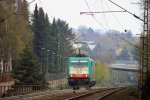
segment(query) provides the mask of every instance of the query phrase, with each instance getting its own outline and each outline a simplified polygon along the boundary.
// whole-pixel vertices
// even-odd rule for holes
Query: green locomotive
[[[94,71],[95,73],[93,61],[90,57],[82,57],[78,56],[76,57],[70,57],[68,60],[68,71],[67,75],[68,77],[68,82],[69,86],[73,87],[73,89],[79,89],[80,87],[84,87],[88,88],[87,87],[89,88],[95,85],[96,81],[95,83],[95,75]]]

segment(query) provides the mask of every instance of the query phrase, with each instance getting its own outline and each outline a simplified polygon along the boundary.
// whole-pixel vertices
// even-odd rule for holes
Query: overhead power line
[[[112,37],[111,36],[109,32],[108,31],[108,35],[112,40],[113,42],[114,40],[115,45],[119,45],[117,41],[117,39],[115,39]],[[103,14],[104,18],[106,23],[106,25],[108,29],[109,30],[110,30],[107,20],[106,15],[105,17],[105,13],[104,13]],[[101,1],[102,7],[103,13],[104,11],[104,7],[103,4],[102,0]]]
[[[103,25],[95,17],[93,14],[88,14],[91,15],[93,18],[99,25],[102,26],[104,29],[107,31],[107,29],[105,27],[103,27]],[[115,42],[116,45],[120,45],[118,43],[117,40],[114,39],[110,36],[110,34],[108,33],[108,36]],[[85,0],[86,4],[87,5],[88,9],[91,13],[95,13],[91,11],[90,7],[89,7],[88,2]],[[104,14],[104,16],[107,25],[106,25],[108,28],[109,29],[107,21]],[[102,6],[103,12],[104,12],[104,8]],[[85,12],[82,13],[81,11],[80,14],[86,13]],[[122,12],[122,11],[118,11],[118,12]],[[110,11],[107,11],[110,12]],[[116,12],[116,11],[113,11]],[[124,11],[123,11],[124,12]]]
[[[43,0],[38,0],[39,2],[39,4],[40,2],[42,6],[43,4],[43,6],[47,11],[50,15],[50,16],[53,20],[54,17],[52,16],[47,8],[42,1]]]
[[[119,25],[120,25],[123,30],[126,29],[124,27],[120,22],[118,18],[117,18],[113,12],[111,13],[114,18]],[[111,10],[107,3],[106,2],[105,0],[104,2],[105,4],[109,10]],[[124,12],[125,12],[125,11],[124,10]]]
[[[124,8],[120,6],[116,3],[110,0],[107,1],[109,1],[115,5],[122,9],[128,13],[132,15],[136,18],[144,22],[145,21],[138,16],[130,12]]]
[[[91,12],[93,11],[87,12],[80,12],[80,14],[89,14],[93,15],[95,13],[105,13],[118,12],[126,12],[132,15],[136,18],[144,22],[144,20],[138,16],[132,13],[124,8],[120,6],[116,3],[110,0],[107,1],[109,1],[123,10],[124,11],[110,11],[96,12]],[[86,3],[87,3],[88,2],[86,2]],[[89,6],[88,7],[89,9]],[[85,1],[86,1],[86,0],[85,0]]]
[[[143,54],[150,55],[150,53],[141,49],[141,48],[134,44],[122,37],[117,34],[114,34],[129,44],[135,47],[139,52]]]
[[[108,23],[106,19],[105,13],[103,13],[103,14],[105,21],[106,25],[108,29],[109,31],[110,29],[108,25]],[[102,8],[103,12],[104,10],[103,4],[102,0],[101,0]]]
[[[117,36],[129,44],[132,45],[137,48],[139,49],[141,49],[129,41],[120,36],[121,35],[115,34]]]
[[[127,12],[125,11],[121,11],[117,10],[119,11],[103,11],[91,12],[80,12],[81,16],[83,14],[88,14],[101,13],[106,13],[119,12]]]
[[[96,18],[93,14],[90,14],[95,21],[102,27],[106,30],[107,30]],[[89,6],[87,1],[85,0],[85,2],[87,6],[89,11],[92,12]],[[81,14],[81,13],[80,12],[80,14]]]

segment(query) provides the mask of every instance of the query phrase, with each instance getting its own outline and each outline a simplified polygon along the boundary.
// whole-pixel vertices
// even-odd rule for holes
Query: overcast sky
[[[32,12],[36,2],[38,5],[38,6],[43,8],[46,13],[47,11],[50,21],[52,21],[53,17],[58,18],[59,18],[66,21],[69,25],[70,27],[75,28],[76,28],[81,25],[85,25],[85,26],[94,28],[95,29],[101,29],[105,31],[110,29],[114,29],[119,31],[122,32],[126,29],[126,30],[130,30],[134,33],[132,34],[138,34],[142,32],[142,26],[143,22],[136,18],[126,12],[110,13],[102,13],[96,14],[94,15],[97,21],[98,21],[97,23],[91,15],[80,15],[80,12],[90,11],[89,10],[90,7],[91,12],[92,11],[115,11],[121,11],[123,10],[113,4],[108,0],[35,0],[31,5],[30,3],[30,11]],[[133,13],[142,18],[142,11],[139,4],[132,4],[141,1],[139,0],[111,0],[113,1],[121,6],[127,10]],[[88,2],[89,7],[89,9],[87,6],[86,1]],[[33,0],[28,0],[28,2],[31,2]]]

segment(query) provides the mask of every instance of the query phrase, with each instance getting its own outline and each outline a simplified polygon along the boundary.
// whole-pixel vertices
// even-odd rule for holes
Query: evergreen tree
[[[33,46],[34,50],[38,57],[40,57],[40,52],[42,47],[41,46],[41,34],[39,30],[40,29],[39,20],[39,13],[37,4],[36,4],[33,16],[32,29],[34,33],[33,42]]]
[[[39,8],[39,31],[41,35],[40,39],[41,37],[40,42],[41,40],[41,47],[44,47],[46,40],[47,35],[46,28],[46,20],[44,12],[42,8]]]
[[[40,66],[39,64],[36,56],[31,49],[27,46],[20,55],[20,58],[19,59],[15,61],[15,63],[13,67],[13,75],[16,81],[16,84],[23,85],[35,85],[44,84],[45,80],[44,82],[44,77],[40,70]]]
[[[45,68],[47,62],[46,61],[46,51],[40,51],[43,49],[41,48],[45,48],[45,50],[47,50],[51,47],[49,47],[50,37],[50,25],[47,14],[45,16],[45,14],[42,8],[39,8],[38,10],[37,4],[36,4],[34,12],[33,19],[32,29],[34,32],[34,37],[33,44],[34,50],[36,53],[36,54],[41,62],[43,67],[43,71],[47,70]],[[41,52],[44,52],[43,53],[41,58],[41,56]]]
[[[45,69],[48,62],[48,65],[52,65],[51,63],[52,57],[52,53],[53,53],[57,54],[57,58],[56,55],[53,59],[55,67],[54,69],[56,73],[57,68],[58,69],[60,69],[62,57],[66,57],[67,54],[70,48],[69,47],[70,44],[72,43],[69,41],[74,39],[74,34],[72,34],[72,30],[65,21],[58,19],[57,20],[54,18],[52,23],[49,22],[48,15],[44,13],[43,9],[41,8],[38,9],[37,4],[35,7],[33,18],[32,29],[34,32],[34,41],[33,39],[34,50],[36,53],[42,64]],[[45,50],[43,52],[41,50],[41,48],[45,48]],[[51,66],[47,66],[49,67],[50,70],[51,68]],[[49,58],[47,62],[47,57]],[[41,51],[42,53],[42,56],[41,55]],[[49,52],[46,51],[49,50]]]
[[[55,35],[56,41],[55,40],[57,49],[56,51],[59,56],[57,60],[57,61],[62,59],[64,59],[60,57],[66,57],[68,52],[70,52],[70,54],[73,54],[73,51],[71,47],[70,48],[71,42],[68,40],[73,40],[74,38],[74,34],[72,34],[72,30],[71,27],[70,29],[68,25],[65,21],[58,19],[56,21],[56,31]],[[64,69],[60,63],[57,63],[57,70],[58,68],[60,72],[63,68]]]
[[[48,15],[46,13],[45,18],[45,25],[43,33],[45,33],[44,37],[45,39],[44,40],[45,44],[44,42],[44,47],[46,47],[49,51],[51,49],[50,45],[52,41],[50,40],[52,40],[51,37],[51,25],[48,18]]]
[[[70,29],[68,25],[65,21],[58,19],[56,22],[57,30],[58,34],[57,32],[58,35],[57,36],[60,50],[59,48],[59,53],[60,51],[62,55],[65,56],[67,55],[65,54],[69,52],[65,49],[72,49],[70,48],[69,47],[71,43],[70,40],[73,40],[75,35],[72,33],[72,29],[71,28]]]

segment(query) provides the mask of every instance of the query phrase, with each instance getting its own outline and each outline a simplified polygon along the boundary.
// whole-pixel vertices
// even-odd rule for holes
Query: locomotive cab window
[[[88,62],[86,61],[71,61],[70,67],[71,65],[70,70],[70,74],[88,74]]]
[[[75,61],[71,62],[71,67],[77,67],[75,66],[80,67],[84,67],[88,66],[88,62],[85,61],[85,62],[82,61],[74,62]]]

